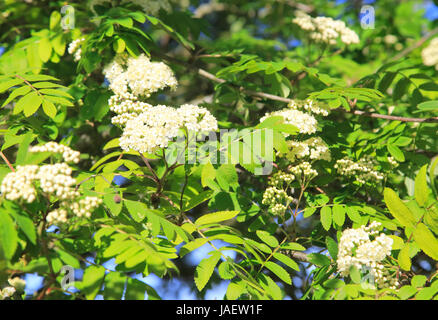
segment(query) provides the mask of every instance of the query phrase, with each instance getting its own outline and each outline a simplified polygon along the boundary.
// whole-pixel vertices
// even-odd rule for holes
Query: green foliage
[[[356,9],[347,2],[340,4],[324,1],[303,1],[301,5],[279,1],[217,1],[218,8],[189,0],[193,13],[183,2],[169,1],[170,7],[152,13],[129,1],[106,2],[93,6],[93,1],[69,1],[75,10],[75,25],[65,28],[64,1],[30,2],[12,0],[1,3],[0,34],[0,114],[0,291],[11,277],[35,273],[45,278],[43,288],[32,297],[18,291],[5,299],[95,299],[98,295],[109,300],[156,300],[167,297],[166,286],[152,287],[132,275],[157,275],[164,283],[176,277],[200,298],[223,281],[229,283],[224,299],[412,299],[423,300],[438,299],[438,138],[438,89],[436,69],[422,62],[422,52],[436,23],[423,18],[422,1],[410,0],[396,6],[389,0],[376,1],[376,28],[361,29]],[[197,140],[193,150],[178,154],[181,143],[175,139],[149,153],[121,149],[124,126],[112,122],[116,108],[110,103],[115,87],[102,71],[115,59],[137,58],[143,54],[155,62],[164,62],[174,73],[179,85],[175,90],[161,90],[127,103],[143,102],[154,105],[200,104],[217,119],[218,129],[236,129],[225,132],[214,131],[215,140],[184,128],[184,138]],[[378,221],[380,235],[392,240],[390,253],[379,261],[389,279],[398,279],[395,286],[376,284],[373,275],[356,266],[340,272],[346,230],[359,228]],[[25,182],[32,175],[11,179],[21,187],[16,192],[36,189],[33,201],[11,196],[11,191],[3,183],[25,166],[49,167],[61,163],[67,154],[51,151],[34,153],[30,147],[52,142],[80,151],[80,161],[71,164],[72,188],[79,198],[71,203],[45,188],[42,176],[26,186]],[[338,38],[335,44],[316,42],[293,22],[299,8],[314,16],[338,17],[359,35],[359,43],[346,45]],[[62,286],[65,265],[84,270],[82,278],[74,281],[75,293]],[[71,214],[86,196],[102,200],[86,214]],[[52,222],[50,214],[64,208],[70,213],[65,222]],[[193,266],[188,263],[187,256],[207,248],[208,254]],[[195,162],[171,160],[174,155],[189,159],[191,151],[200,156]],[[315,119],[314,131],[306,132],[313,124],[298,118],[301,113]],[[292,119],[271,112],[299,110]],[[310,173],[299,167],[307,164],[316,174]],[[341,161],[352,161],[342,172]],[[325,147],[329,156],[320,156]],[[290,45],[298,38],[301,45]]]

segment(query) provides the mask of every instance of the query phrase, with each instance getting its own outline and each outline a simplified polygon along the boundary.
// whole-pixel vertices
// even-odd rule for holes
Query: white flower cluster
[[[308,156],[312,160],[322,160],[331,161],[331,154],[329,149],[326,143],[319,137],[312,137],[304,141],[299,141],[291,140],[287,142],[290,149],[292,150],[288,153],[288,157],[292,162],[296,159],[302,159]]]
[[[368,227],[362,226],[357,229],[348,229],[344,230],[339,242],[339,248],[337,261],[338,271],[343,276],[349,276],[351,267],[355,267],[359,270],[366,268],[379,288],[388,287],[396,288],[399,285],[397,280],[390,277],[389,273],[385,269],[381,262],[391,254],[393,240],[389,237],[377,230],[382,225],[378,222],[372,221]]]
[[[269,185],[274,186],[279,188],[283,188],[284,184],[288,185],[295,180],[295,176],[292,174],[281,171],[278,171],[271,177],[269,181]]]
[[[73,170],[65,163],[57,163],[55,164],[49,164],[41,166],[36,177],[40,184],[42,191],[49,195],[54,195],[58,198],[62,200],[73,199],[79,196],[79,192],[72,188],[76,183],[76,181],[71,175]]]
[[[136,58],[120,55],[104,68],[103,72],[110,83],[110,89],[117,95],[124,99],[131,100],[135,100],[139,97],[149,97],[153,93],[166,87],[176,88],[177,82],[172,71],[167,65],[162,62],[151,62],[146,55],[142,54]]]
[[[68,219],[68,213],[66,209],[62,208],[57,208],[59,209],[55,209],[49,212],[46,217],[46,221],[50,224],[62,224],[67,223]]]
[[[334,166],[339,174],[349,177],[354,177],[361,184],[365,184],[367,181],[370,182],[376,183],[384,179],[384,175],[378,171],[373,168],[376,164],[375,159],[367,155],[366,157],[359,159],[357,163],[347,157],[342,159],[338,160]]]
[[[4,300],[4,299],[12,297],[15,294],[16,290],[15,288],[11,286],[8,286],[0,290],[0,300]]]
[[[13,277],[15,278],[8,279],[9,286],[4,287],[0,292],[0,300],[3,300],[7,298],[11,298],[15,293],[16,292],[20,292],[18,293],[24,292],[24,291],[26,284],[25,280],[22,279],[18,277]]]
[[[289,102],[288,107],[294,110],[303,110],[313,114],[325,116],[327,116],[329,113],[327,106],[323,105],[323,104],[316,101],[309,99],[305,99],[307,100],[291,100],[291,102]]]
[[[398,167],[399,165],[399,164],[395,159],[394,157],[390,156],[388,156],[388,161],[390,165],[394,168]]]
[[[345,22],[339,20],[335,20],[329,17],[318,17],[314,18],[302,12],[297,12],[296,16],[293,20],[300,28],[308,32],[311,39],[317,42],[325,43],[331,45],[336,45],[338,38],[346,45],[359,43],[359,38],[357,34],[346,26]]]
[[[82,49],[81,48],[82,43],[85,41],[85,38],[78,38],[70,43],[68,47],[68,53],[70,54],[74,54],[74,61],[79,61],[81,58]]]
[[[266,113],[260,120],[261,123],[266,119],[273,116],[282,116],[287,124],[291,124],[298,128],[300,133],[307,134],[314,134],[317,130],[317,120],[311,115],[295,109],[286,108],[282,110],[276,111],[270,113]]]
[[[60,207],[49,212],[46,219],[49,224],[60,224],[67,223],[68,219],[68,213],[67,209],[69,209],[75,216],[79,218],[83,217],[90,218],[92,213],[102,202],[100,198],[88,196],[82,199],[75,199],[75,201],[64,201],[60,203]]]
[[[71,177],[72,169],[65,163],[57,163],[55,164],[48,164],[40,167],[36,165],[17,166],[16,171],[8,173],[3,180],[0,189],[7,199],[13,201],[21,199],[29,203],[33,202],[36,198],[37,191],[36,190],[37,182],[43,192],[50,196],[53,195],[63,200],[68,199],[73,199],[80,194],[71,187],[76,184],[76,180]]]
[[[96,208],[102,203],[102,199],[95,197],[88,196],[84,198],[70,204],[70,208],[77,217],[85,217],[90,218],[91,216],[91,212]],[[67,202],[65,205],[68,206]]]
[[[39,168],[37,165],[27,165],[25,166],[17,166],[14,172],[10,172],[3,178],[0,189],[1,193],[5,195],[6,199],[13,201],[21,199],[29,203],[33,202],[36,198],[36,190],[33,183],[37,176]]]
[[[145,112],[153,106],[144,102],[132,100],[128,100],[122,99],[120,96],[114,95],[109,99],[109,104],[110,110],[116,113],[116,116],[112,117],[111,121],[114,125],[125,126],[128,121],[137,117],[141,113]]]
[[[286,191],[290,183],[294,181],[295,177],[293,174],[288,173],[281,171],[279,171],[272,176],[269,181],[269,186],[265,191],[263,195],[262,204],[269,206],[269,210],[275,215],[282,215],[287,209],[288,204],[293,201],[293,198],[288,195]]]
[[[318,175],[317,171],[313,169],[310,163],[306,161],[304,161],[295,166],[291,166],[289,169],[295,176],[300,177],[302,178],[300,179],[306,179],[310,180]]]
[[[51,141],[43,145],[32,146],[29,148],[29,152],[34,152],[32,153],[41,152],[48,152],[57,153],[61,154],[64,160],[64,161],[69,162],[78,163],[80,159],[80,152],[73,150],[69,147],[64,145],[59,144],[53,141]]]
[[[21,199],[31,204],[36,198],[38,190],[43,193],[45,197],[50,198],[55,197],[51,200],[59,200],[59,207],[51,211],[47,214],[46,221],[49,223],[66,223],[68,220],[68,212],[72,212],[76,217],[90,217],[93,210],[101,204],[101,199],[94,197],[87,197],[84,199],[80,199],[80,192],[75,189],[76,181],[71,175],[73,170],[66,162],[51,164],[17,166],[15,171],[8,173],[2,181],[0,188],[1,193],[9,200],[13,201]],[[45,148],[46,145],[36,150],[39,151],[51,151],[56,152],[51,147]],[[67,153],[67,158],[76,152],[68,148]],[[76,155],[71,158],[75,159]]]
[[[189,130],[198,131],[217,131],[217,121],[207,109],[193,105],[186,104],[176,109],[171,107],[160,105],[151,107],[147,111],[140,114],[134,118],[127,121],[122,135],[120,139],[120,145],[123,150],[134,150],[143,153],[152,153],[158,148],[163,148],[167,147],[170,141],[177,137],[179,130],[185,127]]]
[[[423,49],[421,53],[422,58],[424,65],[429,66],[435,66],[435,69],[438,70],[438,38],[433,38],[435,39],[432,39],[428,46]]]
[[[283,215],[286,210],[289,203],[293,201],[293,198],[289,196],[285,190],[274,187],[269,187],[265,190],[262,201],[262,204],[269,206],[269,210],[275,215]]]

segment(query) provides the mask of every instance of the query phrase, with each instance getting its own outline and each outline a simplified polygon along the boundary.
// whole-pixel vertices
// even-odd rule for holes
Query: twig
[[[15,172],[15,170],[12,165],[2,151],[0,151],[0,155],[6,163],[12,172]]]
[[[438,123],[438,117],[424,118],[418,118],[395,116],[366,112],[358,110],[351,111],[347,111],[342,109],[337,109],[337,110],[350,113],[356,115],[367,117],[398,121],[407,122],[419,122]],[[190,68],[195,70],[199,75],[212,81],[223,84],[227,82],[226,80],[219,78],[205,70],[194,66],[188,66],[186,62],[180,60],[169,56],[157,53],[157,55],[167,61],[179,64]],[[236,86],[238,90],[252,96],[263,98],[269,100],[281,102],[285,103],[289,103],[294,100],[263,92],[260,92],[246,89],[243,87]]]
[[[423,45],[426,41],[435,35],[438,34],[438,27],[433,29],[419,40],[413,45],[407,48],[396,55],[389,60],[392,61],[398,60],[404,57],[414,50],[418,48]]]

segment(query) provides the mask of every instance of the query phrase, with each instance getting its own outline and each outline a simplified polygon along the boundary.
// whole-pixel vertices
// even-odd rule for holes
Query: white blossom
[[[314,18],[302,12],[297,12],[296,16],[293,20],[301,29],[308,32],[310,39],[331,45],[335,45],[338,39],[346,45],[359,43],[359,37],[355,32],[346,26],[345,22],[339,20],[335,20],[329,17],[318,17]]]
[[[103,72],[110,83],[110,89],[117,95],[124,99],[135,100],[139,97],[148,97],[153,93],[166,87],[174,89],[177,85],[177,81],[172,71],[167,65],[162,62],[153,62],[144,54],[135,58],[122,55],[117,56],[111,63],[104,68]]]
[[[421,54],[424,65],[429,66],[435,66],[435,69],[438,70],[438,38],[435,38],[430,41],[429,45],[422,50]]]
[[[166,148],[171,140],[177,137],[180,130],[185,127],[189,130],[200,131],[213,131],[217,130],[217,121],[207,109],[192,105],[184,105],[176,109],[168,106],[158,105],[150,108],[146,111],[127,121],[120,140],[120,147],[125,151],[134,150],[143,153],[152,153],[158,148]]]
[[[384,178],[384,175],[378,171],[373,168],[376,164],[375,160],[371,156],[367,156],[360,159],[356,162],[348,158],[348,157],[338,160],[334,166],[339,174],[349,177],[355,178],[360,184],[364,184],[367,182],[375,183],[378,182]]]
[[[291,102],[289,102],[288,107],[294,110],[303,110],[309,113],[315,114],[318,115],[326,116],[329,114],[327,106],[321,103],[310,99],[305,99],[307,100],[291,100]]]
[[[291,166],[289,168],[290,172],[292,172],[295,176],[307,179],[311,179],[317,176],[318,172],[312,168],[311,164],[307,161],[303,161],[298,164],[299,165]]]
[[[68,53],[70,54],[74,54],[74,61],[79,61],[81,58],[82,49],[81,48],[82,43],[85,41],[85,38],[81,37],[83,38],[79,38],[71,42],[68,47]]]
[[[29,148],[29,152],[34,152],[32,153],[41,152],[48,152],[61,154],[63,158],[66,162],[70,162],[77,163],[80,161],[80,152],[73,150],[69,147],[64,145],[59,144],[53,141],[51,141],[43,145],[32,146]]]
[[[9,278],[8,281],[9,285],[13,287],[19,292],[24,292],[25,286],[26,286],[26,282],[25,280],[20,278],[20,277]]]
[[[326,143],[319,137],[313,137],[303,141],[299,141],[291,140],[287,142],[291,150],[288,154],[288,158],[292,161],[296,159],[302,159],[307,157],[313,160],[322,160],[331,161],[331,156],[330,151]]]
[[[353,266],[360,270],[367,269],[371,276],[373,277],[379,288],[386,287],[394,287],[398,285],[395,279],[391,279],[389,272],[387,272],[381,262],[391,254],[393,240],[383,233],[379,233],[378,228],[382,225],[378,222],[374,221],[367,226],[362,226],[356,229],[348,229],[344,230],[339,241],[337,262],[338,272],[343,276],[348,276]]]
[[[9,298],[15,294],[16,290],[14,287],[9,286],[7,287],[6,287],[1,290],[0,291],[0,300],[4,300],[5,298]]]
[[[33,182],[37,177],[37,175],[39,168],[37,165],[27,165],[25,166],[16,166],[15,172],[11,172],[6,175],[2,181],[0,189],[1,193],[5,195],[6,199],[13,201],[21,199],[29,203],[33,202],[36,198],[36,190]]]
[[[286,108],[282,110],[276,111],[270,113],[266,113],[259,121],[262,122],[269,117],[276,116],[282,116],[287,124],[291,124],[298,128],[300,133],[307,134],[314,134],[317,130],[317,120],[311,115],[295,109]]]

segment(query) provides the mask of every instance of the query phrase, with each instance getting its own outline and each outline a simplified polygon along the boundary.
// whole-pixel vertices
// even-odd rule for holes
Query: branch
[[[290,250],[286,253],[292,258],[298,260],[302,262],[309,262],[309,260],[306,253],[298,251]]]
[[[12,172],[15,172],[15,170],[7,158],[2,151],[0,151],[0,155],[6,163]]]
[[[418,122],[423,123],[421,122],[430,123],[438,123],[438,117],[422,118],[403,117],[399,116],[384,115],[382,114],[373,113],[357,110],[356,110],[349,112],[356,115],[369,117],[374,118],[378,118],[396,121],[409,122]]]
[[[435,35],[438,34],[438,27],[433,29],[414,44],[396,55],[390,59],[390,61],[394,61],[402,58],[409,54],[409,53],[423,45],[425,42]]]
[[[354,110],[349,112],[350,113],[356,115],[367,117],[398,121],[409,122],[419,122],[434,123],[438,123],[438,117],[424,118],[416,118],[386,115],[375,113],[366,112],[358,110]],[[221,83],[226,83],[227,81],[223,79],[217,77],[213,74],[205,70],[189,64],[184,61],[159,53],[156,53],[156,55],[165,60],[169,62],[175,63],[189,68],[197,72],[201,76],[210,80],[214,82]],[[243,92],[249,95],[254,96],[265,99],[285,103],[290,103],[293,99],[286,98],[271,94],[268,93],[249,90],[241,86],[233,85],[241,92]],[[343,109],[337,109],[340,111],[348,112]],[[436,32],[438,33],[438,27]]]

